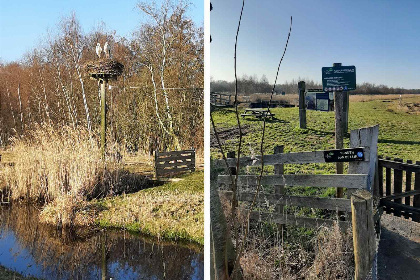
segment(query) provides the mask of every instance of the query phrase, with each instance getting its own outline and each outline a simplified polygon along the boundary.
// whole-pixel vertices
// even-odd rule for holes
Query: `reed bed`
[[[97,142],[89,135],[88,131],[81,128],[75,129],[68,127],[64,127],[59,130],[47,125],[43,125],[38,127],[23,138],[16,138],[12,140],[11,151],[13,158],[14,166],[6,167],[2,173],[3,181],[10,187],[12,200],[22,199],[46,203],[53,201],[57,198],[66,195],[70,195],[74,197],[84,197],[90,192],[95,184],[98,172],[104,168],[101,158],[100,149]]]

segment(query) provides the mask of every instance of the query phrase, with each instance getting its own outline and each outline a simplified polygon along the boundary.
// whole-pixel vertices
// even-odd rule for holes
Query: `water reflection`
[[[48,227],[38,223],[38,210],[34,207],[16,205],[12,207],[0,207],[0,264],[25,275],[29,275],[45,279],[114,279],[204,279],[203,254],[196,248],[166,243],[158,243],[121,231],[100,231],[92,233],[82,229],[78,229],[71,232],[59,231],[52,227]]]

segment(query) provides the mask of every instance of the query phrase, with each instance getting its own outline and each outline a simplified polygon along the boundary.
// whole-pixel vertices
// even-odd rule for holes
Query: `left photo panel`
[[[101,1],[99,5],[84,1],[31,1],[0,1],[0,279],[43,279],[47,280],[94,279],[204,279],[204,17],[204,1],[161,0],[157,1]]]

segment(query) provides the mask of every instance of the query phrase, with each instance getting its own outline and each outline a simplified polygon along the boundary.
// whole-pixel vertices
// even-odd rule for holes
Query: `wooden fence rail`
[[[355,279],[363,279],[370,273],[373,266],[376,253],[372,192],[374,185],[374,178],[377,159],[377,143],[379,130],[377,126],[352,131],[350,135],[350,149],[333,150],[293,153],[283,153],[282,146],[275,147],[274,154],[262,156],[265,165],[274,165],[275,175],[265,175],[260,178],[256,175],[239,175],[237,183],[238,192],[236,196],[238,201],[258,203],[258,207],[250,210],[250,219],[259,220],[269,220],[281,226],[286,225],[292,225],[308,227],[316,227],[338,223],[341,228],[348,228],[351,224],[353,228],[353,239],[356,265],[355,274]],[[349,162],[349,174],[319,175],[306,175],[284,174],[284,164],[329,163],[337,162]],[[348,189],[347,193],[349,194],[347,198],[325,198],[309,196],[298,196],[284,195],[286,186],[320,187],[343,187]],[[296,206],[343,211],[351,214],[352,222],[333,219],[326,219],[296,216],[285,212],[285,206]],[[220,160],[214,164],[219,168],[229,168],[231,174],[237,174],[235,153],[229,152],[227,162]],[[256,166],[261,165],[261,156],[239,158],[240,166]],[[233,180],[230,175],[218,175],[218,184],[231,185]],[[221,195],[231,199],[235,196],[232,191],[220,191]],[[274,186],[274,194],[264,191],[262,186]],[[259,181],[262,185],[257,188]]]
[[[195,149],[189,150],[164,152],[155,151],[155,174],[156,178],[165,177],[169,177],[178,174],[182,172],[191,171],[195,171]]]
[[[233,105],[234,96],[230,94],[226,94],[214,92],[211,92],[210,95],[210,100],[212,105],[218,107],[224,107]]]
[[[379,195],[381,199],[380,205],[384,207],[385,211],[399,217],[403,216],[407,219],[411,218],[413,221],[420,222],[420,161],[416,161],[414,165],[412,160],[407,160],[405,163],[402,159],[398,158],[391,159],[390,157],[382,158],[378,158],[378,167]]]

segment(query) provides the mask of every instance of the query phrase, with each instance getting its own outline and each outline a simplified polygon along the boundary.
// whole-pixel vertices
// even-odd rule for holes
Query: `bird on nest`
[[[101,57],[102,49],[99,42],[98,44],[97,42],[96,50],[96,54],[97,54],[100,59]]]
[[[109,42],[105,42],[103,50],[102,48],[100,44],[101,43],[97,43],[96,49],[96,53],[99,58],[101,58],[102,53],[102,49],[105,54],[105,56],[108,60],[111,56],[111,49],[109,44],[107,43]]]

